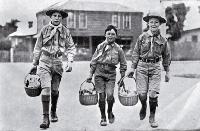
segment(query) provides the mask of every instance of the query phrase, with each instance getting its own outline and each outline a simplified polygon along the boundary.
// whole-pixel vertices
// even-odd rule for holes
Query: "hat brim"
[[[68,15],[68,13],[64,12],[65,11],[54,9],[46,11],[46,15],[50,17],[51,17],[53,13],[58,12],[61,14],[62,18],[66,18]]]
[[[162,23],[166,23],[166,21],[163,17],[157,16],[145,16],[144,18],[143,16],[143,20],[146,22],[149,22],[149,19],[153,18],[157,18],[160,22],[162,25]]]

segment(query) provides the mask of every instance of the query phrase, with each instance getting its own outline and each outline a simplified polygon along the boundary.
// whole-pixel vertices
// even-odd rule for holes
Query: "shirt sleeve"
[[[127,69],[127,63],[125,55],[123,50],[122,49],[121,47],[119,51],[119,58],[120,66],[119,70],[120,68],[120,73],[121,75],[125,75],[125,73]]]
[[[97,57],[99,53],[99,50],[100,46],[98,45],[92,57],[90,64],[90,74],[93,75],[96,69],[97,63],[97,58],[99,57]]]
[[[171,63],[171,52],[170,47],[168,42],[167,41],[164,47],[164,49],[162,53],[162,60],[163,58],[162,64],[164,68],[165,71],[169,71],[169,67]]]
[[[43,41],[42,30],[39,34],[38,38],[37,38],[33,53],[33,60],[34,62],[39,61],[41,53],[41,49],[43,44]]]
[[[76,48],[71,35],[69,32],[68,35],[66,39],[67,39],[66,42],[67,40],[66,46],[66,50],[65,55],[67,56],[68,60],[69,61],[73,62],[73,59],[76,53]]]
[[[132,55],[132,66],[130,66],[134,69],[136,69],[137,68],[138,60],[139,62],[140,52],[141,38],[140,37],[138,38],[133,50]]]

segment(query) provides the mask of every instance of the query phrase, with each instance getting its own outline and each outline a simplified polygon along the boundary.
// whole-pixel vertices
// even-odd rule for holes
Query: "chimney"
[[[32,28],[33,26],[33,21],[28,21],[28,28]]]

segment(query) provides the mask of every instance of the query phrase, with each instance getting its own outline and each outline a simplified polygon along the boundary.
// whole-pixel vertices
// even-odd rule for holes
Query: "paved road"
[[[120,104],[117,97],[117,92],[115,92],[116,103],[113,110],[117,119],[114,124],[109,124],[108,126],[104,127],[99,126],[100,116],[98,106],[82,106],[79,102],[78,93],[80,84],[84,81],[88,74],[89,62],[75,62],[74,65],[73,72],[64,74],[60,88],[60,97],[58,105],[58,110],[59,122],[55,123],[51,123],[50,127],[47,131],[70,131],[75,130],[86,131],[108,131],[112,130],[116,131],[143,130],[152,130],[148,124],[149,107],[147,117],[144,121],[139,121],[139,116],[138,114],[141,106],[140,103],[132,107],[125,107]],[[200,129],[200,112],[199,114],[200,106],[198,103],[200,98],[200,88],[199,79],[179,77],[174,77],[175,74],[186,74],[191,73],[196,74],[200,74],[200,63],[198,62],[183,63],[176,62],[172,64],[172,77],[169,83],[161,82],[162,86],[159,99],[159,106],[156,117],[159,122],[159,130],[170,129],[170,130],[175,129],[181,130],[186,129]],[[31,63],[19,63],[15,64],[5,63],[0,63],[0,100],[1,98],[0,107],[0,131],[37,131],[42,120],[42,111],[40,97],[32,98],[26,96],[23,86],[23,80],[26,73],[31,67]]]

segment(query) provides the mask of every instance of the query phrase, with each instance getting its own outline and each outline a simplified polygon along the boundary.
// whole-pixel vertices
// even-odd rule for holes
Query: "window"
[[[71,12],[68,12],[67,23],[67,27],[70,28],[76,28],[76,18],[75,13]]]
[[[123,15],[123,29],[131,29],[131,15],[130,15],[127,13]]]
[[[120,28],[120,15],[115,14],[113,15],[112,16],[112,25],[116,26],[119,30]]]
[[[197,35],[192,35],[192,42],[198,42],[198,38]]]
[[[87,17],[86,13],[80,13],[79,16],[79,28],[87,28]]]

